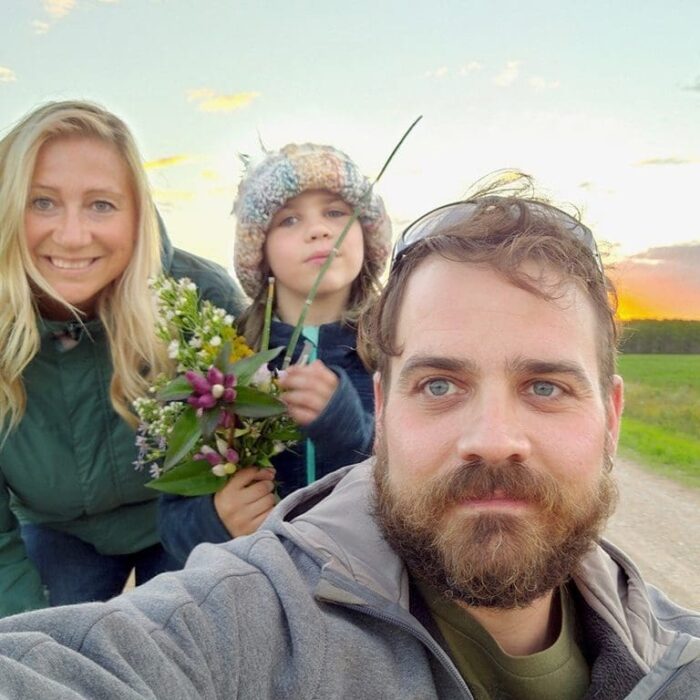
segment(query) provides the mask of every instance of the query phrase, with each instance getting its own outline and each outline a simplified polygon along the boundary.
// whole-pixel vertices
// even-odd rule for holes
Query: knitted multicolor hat
[[[274,216],[288,200],[308,190],[323,189],[338,195],[351,206],[359,208],[359,220],[365,234],[365,259],[378,277],[383,270],[391,250],[391,224],[380,197],[373,192],[365,198],[371,182],[359,172],[354,162],[344,153],[330,146],[307,143],[286,145],[278,152],[270,152],[262,162],[249,170],[240,182],[234,208],[237,219],[234,254],[234,266],[239,281],[247,294],[254,298],[266,282],[262,271],[264,239]]]

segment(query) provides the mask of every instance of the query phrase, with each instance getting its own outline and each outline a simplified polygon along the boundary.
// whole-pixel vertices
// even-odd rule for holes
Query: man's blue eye
[[[538,381],[533,383],[532,387],[533,393],[539,396],[548,397],[552,395],[555,392],[556,388],[552,383],[543,381]]]
[[[436,379],[430,381],[425,385],[430,394],[437,397],[447,395],[450,391],[451,387],[451,383],[444,379]]]

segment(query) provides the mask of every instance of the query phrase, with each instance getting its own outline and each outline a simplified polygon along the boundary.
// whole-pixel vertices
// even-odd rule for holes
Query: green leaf
[[[179,376],[174,379],[165,386],[156,396],[157,399],[161,401],[171,401],[184,399],[190,396],[193,392],[193,388],[184,376]]]
[[[148,482],[145,486],[161,491],[186,496],[198,496],[214,493],[226,484],[227,479],[218,477],[211,473],[211,465],[205,460],[191,460],[171,469],[158,478]]]
[[[205,437],[209,437],[213,433],[217,426],[222,412],[222,409],[217,405],[212,409],[204,411],[201,417],[198,417],[199,425],[202,433]]]
[[[220,350],[215,360],[214,365],[226,374],[230,374],[232,365],[230,358],[232,350],[232,345],[230,341],[226,341]]]
[[[259,352],[252,356],[244,358],[234,363],[230,367],[230,373],[236,374],[237,380],[237,385],[246,386],[255,373],[261,366],[265,365],[280,354],[284,347],[280,346],[269,350],[263,352]]]
[[[262,418],[272,416],[280,415],[286,412],[287,408],[279,399],[251,387],[244,387],[236,387],[236,398],[233,404],[233,408],[236,414],[240,416],[252,418]]]
[[[188,406],[182,413],[173,427],[167,450],[164,463],[164,470],[169,470],[189,454],[201,436],[201,430],[194,407]]]

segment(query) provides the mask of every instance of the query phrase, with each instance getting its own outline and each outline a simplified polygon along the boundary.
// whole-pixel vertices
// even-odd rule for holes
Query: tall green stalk
[[[268,279],[268,287],[264,319],[264,324],[260,347],[260,351],[264,352],[268,350],[271,324],[272,309],[272,305],[274,293],[274,286],[275,278],[271,275]]]
[[[283,370],[290,366],[293,352],[300,336],[309,308],[312,304],[324,275],[332,263],[344,240],[350,228],[359,216],[359,209],[355,206],[351,216],[337,239],[329,255],[321,267],[305,301],[288,345],[283,363]],[[364,204],[370,197],[374,186],[379,181],[398,150],[413,129],[423,117],[419,115],[404,133],[389,155],[379,173],[370,184],[367,190],[361,198],[360,203]]]

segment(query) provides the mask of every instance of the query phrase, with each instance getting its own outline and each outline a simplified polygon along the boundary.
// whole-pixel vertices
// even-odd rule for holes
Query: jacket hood
[[[270,515],[265,526],[294,543],[319,563],[321,576],[316,592],[320,597],[356,604],[368,603],[377,597],[409,611],[409,577],[404,564],[385,540],[372,514],[373,487],[372,476],[373,459],[342,469],[285,498]],[[573,581],[587,604],[599,615],[622,641],[634,660],[646,672],[666,656],[663,664],[682,665],[694,658],[700,658],[700,640],[696,637],[700,622],[698,615],[669,603],[672,612],[656,610],[659,592],[645,584],[638,569],[624,553],[608,541],[602,539],[582,560]],[[676,630],[673,621],[679,617],[693,617],[694,636]]]

